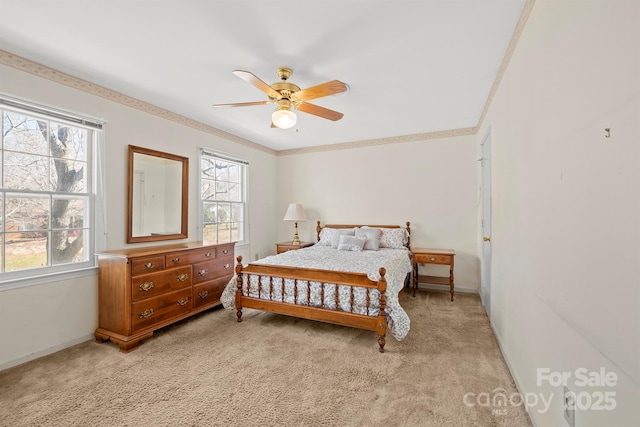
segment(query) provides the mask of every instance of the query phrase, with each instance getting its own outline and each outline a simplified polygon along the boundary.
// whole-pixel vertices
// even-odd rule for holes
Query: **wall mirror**
[[[134,243],[177,239],[188,238],[188,158],[176,155],[145,148],[129,145],[128,160],[127,243]]]

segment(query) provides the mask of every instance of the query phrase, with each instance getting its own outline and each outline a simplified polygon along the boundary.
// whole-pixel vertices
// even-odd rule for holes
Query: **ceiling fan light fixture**
[[[272,113],[272,120],[275,126],[282,129],[288,129],[296,125],[297,118],[296,114],[292,111],[286,106],[279,106],[277,110]]]

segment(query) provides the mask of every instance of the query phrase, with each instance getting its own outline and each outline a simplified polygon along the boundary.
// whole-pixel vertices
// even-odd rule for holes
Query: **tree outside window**
[[[90,260],[90,231],[89,217],[91,194],[91,156],[94,130],[72,125],[42,116],[8,109],[0,109],[2,120],[2,143],[0,150],[2,157],[2,181],[0,187],[0,204],[2,208],[0,219],[0,237],[2,273],[84,262]]]

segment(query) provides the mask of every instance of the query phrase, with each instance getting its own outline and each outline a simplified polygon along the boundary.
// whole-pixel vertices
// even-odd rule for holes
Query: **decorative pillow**
[[[401,249],[406,247],[404,245],[407,241],[407,234],[405,228],[381,228],[380,245],[381,248],[392,248]]]
[[[366,250],[372,250],[376,251],[379,250],[380,244],[380,240],[381,230],[376,228],[357,228],[355,231],[355,237],[365,237],[366,239],[363,249]]]
[[[332,239],[331,247],[334,248],[334,249],[338,247],[339,241],[341,236],[343,235],[350,236],[354,236],[355,232],[354,228],[351,228],[347,229],[335,229]]]
[[[339,238],[339,243],[336,250],[347,251],[362,251],[365,243],[366,237],[361,237],[353,236],[342,234]]]

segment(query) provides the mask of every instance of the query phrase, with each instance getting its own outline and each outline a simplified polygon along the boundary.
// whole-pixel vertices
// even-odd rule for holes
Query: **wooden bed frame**
[[[386,340],[387,321],[385,312],[387,283],[385,277],[386,272],[385,268],[380,268],[380,280],[374,282],[368,278],[366,273],[356,273],[296,267],[249,264],[244,268],[242,264],[242,257],[238,255],[236,268],[237,280],[237,287],[235,303],[237,312],[237,321],[242,322],[242,307],[267,311],[285,315],[374,331],[378,334],[379,351],[383,353]],[[375,316],[332,310],[322,307],[316,307],[262,299],[260,297],[261,288],[267,288],[262,276],[269,277],[268,282],[270,299],[273,294],[273,278],[282,278],[282,284],[284,288],[284,279],[294,279],[294,299],[297,299],[298,289],[298,281],[306,281],[306,285],[307,305],[310,294],[310,281],[322,283],[321,294],[321,301],[324,301],[324,284],[337,284],[351,287],[351,311],[353,311],[353,287],[367,288],[366,301],[366,312],[369,313],[369,295],[370,289],[376,289],[380,292],[379,305],[379,314]],[[242,294],[243,274],[259,275],[258,298],[246,296]],[[345,228],[362,227],[362,225],[326,224],[326,228]],[[367,225],[373,228],[401,228],[397,225]],[[322,228],[317,220],[317,237],[319,241]],[[406,228],[410,237],[410,222],[406,222]],[[336,291],[336,307],[338,300],[338,295]],[[405,245],[410,248],[410,240]]]

